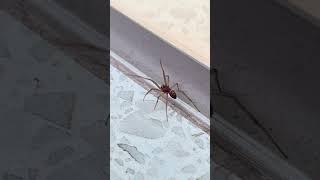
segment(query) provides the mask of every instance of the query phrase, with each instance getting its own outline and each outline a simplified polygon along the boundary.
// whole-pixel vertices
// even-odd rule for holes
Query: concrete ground
[[[108,152],[105,122],[107,117],[108,101],[108,87],[106,83],[83,68],[71,58],[49,44],[6,13],[0,12],[0,24],[6,26],[1,26],[0,43],[0,78],[1,82],[0,89],[0,142],[1,146],[0,163],[0,178],[7,180],[16,179],[27,179],[31,180],[42,179],[60,180],[65,179],[107,179],[106,169],[108,164],[103,157],[107,157]]]
[[[319,112],[320,100],[319,72],[320,64],[320,30],[304,19],[295,15],[287,9],[270,0],[247,0],[243,1],[229,0],[219,0],[214,3],[213,15],[215,15],[214,24],[213,45],[214,49],[212,65],[218,69],[222,86],[227,91],[231,91],[268,130],[275,138],[289,158],[288,161],[315,179],[319,179],[320,175],[319,167],[320,153],[320,130]],[[277,153],[276,149],[265,136],[239,108],[230,99],[215,96],[213,100],[216,110],[234,125],[242,129]]]
[[[156,100],[156,96],[150,94],[143,100],[147,90],[138,84],[133,80],[111,64],[110,69],[110,101],[111,105],[110,110],[110,155],[111,179],[115,179],[116,175],[120,179],[150,179],[154,180],[171,179],[209,179],[210,173],[210,136],[200,128],[194,125],[181,114],[168,106],[168,122],[166,118],[165,107],[165,103],[160,100],[155,110],[154,107]]]

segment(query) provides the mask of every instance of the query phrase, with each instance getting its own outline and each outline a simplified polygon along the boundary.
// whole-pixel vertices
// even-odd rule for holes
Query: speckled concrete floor
[[[118,70],[111,66],[111,87],[110,92],[111,114],[110,118],[111,122],[111,178],[122,177],[118,179],[143,179],[142,176],[146,179],[194,179],[202,177],[208,179],[210,171],[210,137],[200,129],[193,125],[181,115],[177,113],[168,107],[168,122],[166,121],[165,110],[165,104],[161,101],[159,101],[157,108],[153,109],[157,98],[150,94],[143,102],[144,93],[146,93],[145,89],[137,84]]]

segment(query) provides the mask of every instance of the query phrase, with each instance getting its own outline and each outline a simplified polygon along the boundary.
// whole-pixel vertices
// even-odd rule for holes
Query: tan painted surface
[[[136,22],[162,38],[163,39],[199,61],[203,64],[209,67],[210,65],[210,0],[177,0],[173,1],[169,0],[111,0],[111,6],[129,17]]]
[[[307,13],[317,18],[320,18],[320,1],[318,0],[288,0],[289,2],[293,4],[297,7],[302,9],[303,10]]]

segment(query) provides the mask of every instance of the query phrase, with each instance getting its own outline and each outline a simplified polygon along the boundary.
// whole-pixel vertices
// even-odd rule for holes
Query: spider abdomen
[[[177,95],[176,97],[176,94],[174,90],[171,90],[169,93],[170,96],[174,99],[176,99]]]

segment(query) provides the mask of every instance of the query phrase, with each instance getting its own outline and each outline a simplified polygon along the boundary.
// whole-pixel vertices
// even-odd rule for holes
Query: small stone
[[[204,134],[203,132],[201,132],[191,135],[194,137],[198,137]]]
[[[117,158],[115,159],[114,160],[121,166],[125,165],[124,164],[122,160]]]
[[[155,112],[159,110],[163,110],[165,108],[165,104],[160,102],[160,99],[157,105],[157,107],[155,110],[154,108],[156,101],[157,100],[148,100],[142,101],[144,100],[140,100],[135,103],[135,104],[142,112],[146,114]]]
[[[185,135],[183,131],[182,127],[178,127],[176,126],[174,127],[173,127],[171,131],[175,134],[183,138],[184,136],[185,138]]]
[[[143,164],[145,163],[144,155],[141,152],[140,153],[136,147],[125,144],[118,144],[119,147],[125,151],[129,153],[130,156],[138,162],[138,163]]]
[[[182,172],[187,173],[195,173],[196,171],[196,170],[195,166],[191,165],[190,165],[183,167],[181,170]]]
[[[123,119],[119,124],[119,129],[121,132],[141,137],[149,139],[156,139],[164,136],[165,132],[166,132],[159,121],[160,120],[154,120],[148,119],[141,114],[141,112],[134,112]]]
[[[133,108],[129,108],[125,110],[124,114],[128,114],[133,111]]]
[[[171,154],[172,154],[177,157],[185,157],[190,155],[190,153],[183,150],[183,149],[182,145],[178,142],[173,141],[169,141],[167,147],[167,148]]]
[[[210,180],[210,172],[207,172],[207,173],[196,179],[197,180]]]
[[[161,153],[162,151],[163,153],[163,149],[159,147],[155,148],[152,152],[152,153],[157,154]]]
[[[125,101],[121,103],[120,108],[121,110],[125,110],[132,105],[131,104],[131,103],[127,101]]]
[[[178,122],[182,122],[182,116],[181,115],[177,113],[176,118],[176,119]]]
[[[200,147],[198,148],[204,149],[204,144],[202,140],[198,138],[196,140],[195,138],[195,142],[194,140],[195,144],[196,144]]]
[[[162,127],[162,122],[156,119],[151,118],[150,121],[151,119],[152,123],[156,124],[160,127]]]
[[[130,142],[127,138],[123,136],[120,140],[120,143],[125,144],[130,144]]]
[[[127,101],[132,102],[134,94],[134,91],[120,91],[117,96]]]
[[[129,168],[127,168],[126,173],[134,174],[135,172],[133,169]]]

